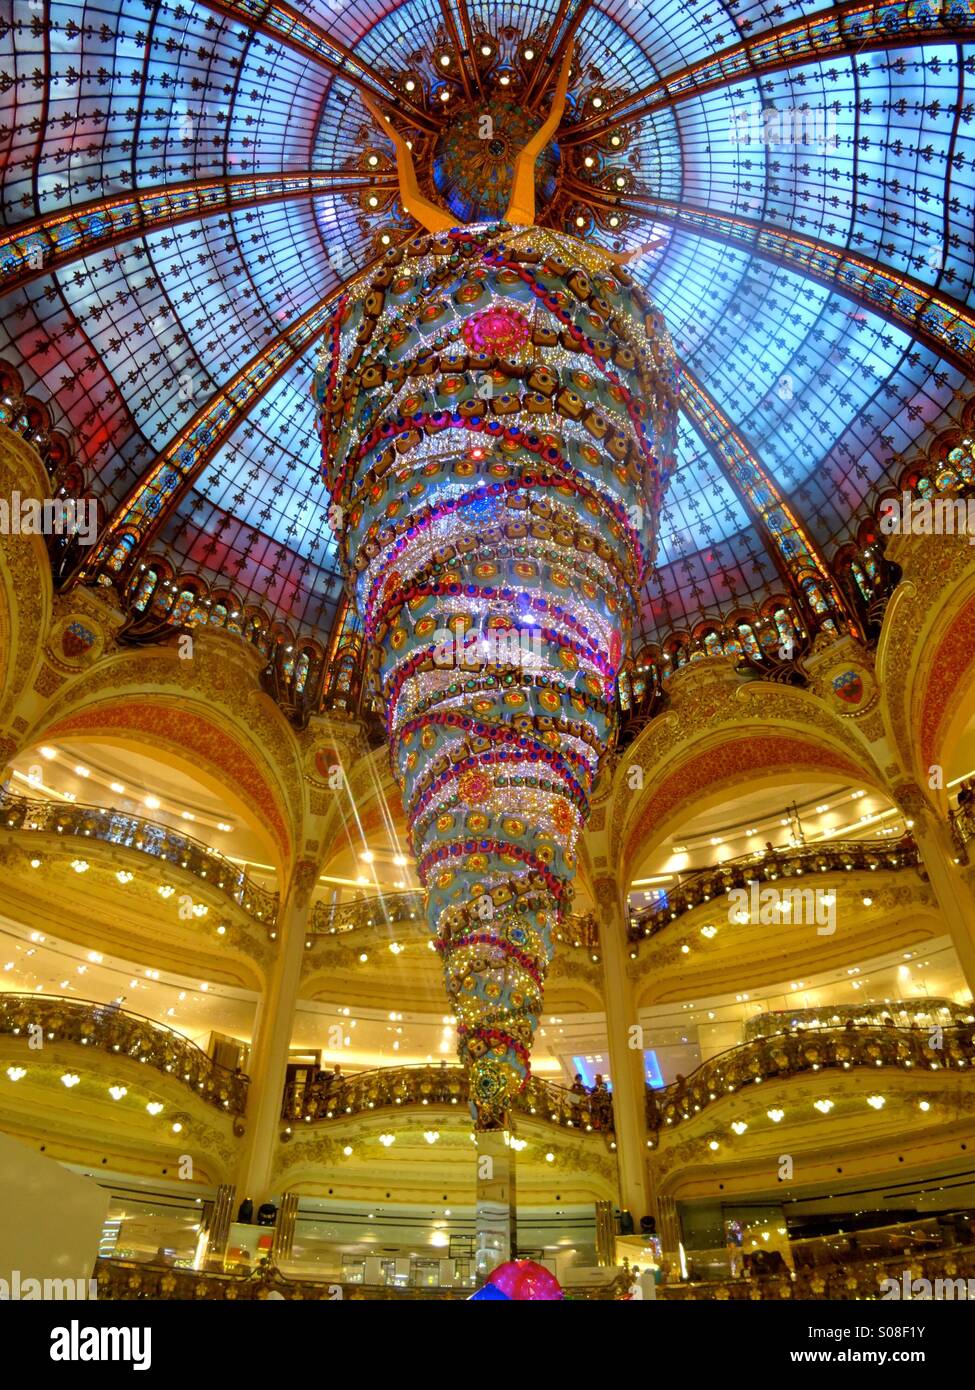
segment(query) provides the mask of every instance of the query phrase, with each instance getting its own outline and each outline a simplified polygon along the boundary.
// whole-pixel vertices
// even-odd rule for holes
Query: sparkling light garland
[[[439,952],[479,1128],[500,1126],[527,1077],[555,926],[569,907],[576,849],[602,752],[615,736],[615,680],[627,648],[637,594],[653,550],[657,512],[673,459],[677,389],[674,353],[661,319],[627,274],[596,248],[552,231],[491,225],[417,237],[351,289],[319,361],[313,391],[320,409],[324,470],[343,561],[351,575],[368,645],[370,676],[386,707],[391,764],[400,784]]]

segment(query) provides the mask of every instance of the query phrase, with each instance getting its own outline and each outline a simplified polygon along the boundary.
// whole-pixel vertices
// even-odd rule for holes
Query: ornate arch
[[[975,712],[975,571],[965,587],[968,596],[958,605],[953,603],[953,613],[931,651],[925,655],[922,683],[917,693],[916,714],[917,743],[921,768],[926,769],[936,762],[947,763],[951,749]]]
[[[904,579],[890,603],[878,651],[877,668],[886,697],[884,705],[892,746],[896,747],[903,763],[922,787],[929,788],[929,767],[946,762],[947,755],[975,711],[975,557],[963,538],[944,536],[900,537],[888,550],[904,569]],[[932,799],[944,806],[946,792],[934,789]]]
[[[20,698],[34,679],[51,619],[53,596],[51,569],[43,537],[36,535],[0,534],[0,767],[14,751],[15,741],[4,737],[4,727]],[[35,450],[9,430],[1,429],[0,434],[0,495],[10,506],[15,494],[25,497],[43,499],[51,495],[47,475]]]
[[[612,863],[619,866],[621,884],[628,884],[636,855],[656,846],[680,825],[747,786],[794,783],[797,774],[812,780],[866,783],[884,791],[884,780],[853,722],[837,718],[814,694],[764,682],[739,684],[727,660],[720,657],[706,667],[700,661],[671,679],[671,710],[654,720],[623,756],[616,770],[610,812],[608,850]]]
[[[231,638],[206,631],[194,637],[193,660],[181,660],[176,645],[115,654],[99,662],[65,688],[27,735],[30,743],[77,739],[99,739],[142,750],[148,745],[232,801],[239,815],[267,841],[283,880],[291,874],[298,847],[298,835],[303,809],[303,792],[297,745],[291,728],[272,700],[257,687],[253,653]]]

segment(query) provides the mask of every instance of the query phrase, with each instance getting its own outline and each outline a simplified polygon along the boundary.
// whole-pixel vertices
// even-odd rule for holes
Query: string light
[[[673,459],[676,382],[672,346],[642,294],[624,284],[601,252],[552,231],[488,226],[419,240],[418,250],[350,286],[331,351],[318,359],[314,390],[322,412],[323,473],[342,518],[339,546],[354,578],[373,687],[385,705],[391,758],[403,791],[414,854],[458,1027],[457,1041],[478,1126],[498,1124],[525,1083],[554,935],[568,908],[577,848],[602,750],[612,741],[616,678],[627,646],[634,605],[652,545],[656,509]],[[524,359],[526,382],[494,372],[489,393],[476,374],[445,359],[436,395],[421,382],[391,396],[383,384],[406,341],[478,355],[487,364]],[[351,434],[328,403],[347,400],[369,428]],[[598,302],[615,325],[605,342],[589,317]],[[540,417],[521,396],[525,388],[559,406]],[[353,364],[372,361],[369,379]]]

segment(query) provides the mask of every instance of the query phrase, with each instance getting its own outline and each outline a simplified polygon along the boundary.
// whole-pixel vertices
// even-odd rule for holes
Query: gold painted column
[[[206,1232],[205,1254],[203,1267],[216,1272],[222,1272],[231,1224],[234,1218],[234,1188],[228,1184],[222,1184],[218,1188],[215,1200],[206,1213],[204,1221]]]
[[[246,1132],[237,1178],[237,1204],[249,1197],[256,1208],[270,1198],[275,1152],[282,1123],[281,1112],[294,1015],[299,992],[312,890],[316,879],[316,865],[311,861],[299,861],[278,922],[279,947],[268,986],[261,1004],[249,1064],[250,1083],[245,1120]]]
[[[627,971],[628,947],[625,912],[616,881],[608,875],[596,881],[595,888],[598,906],[603,983],[613,1102],[621,1208],[630,1212],[637,1233],[642,1216],[653,1213],[647,1172],[646,1123],[646,1088],[643,1050],[639,1033],[632,1031],[639,1026],[632,985]]]
[[[917,784],[901,782],[894,787],[892,795],[908,820],[912,820],[911,832],[916,840],[934,894],[955,948],[966,984],[975,996],[975,896],[961,874],[948,827],[940,820]]]
[[[275,1262],[280,1265],[283,1261],[290,1260],[292,1256],[295,1228],[299,1203],[299,1195],[292,1191],[284,1194],[280,1203],[273,1237],[272,1256]]]
[[[661,1265],[670,1277],[680,1278],[680,1256],[681,1236],[680,1223],[675,1200],[672,1196],[660,1196],[657,1201],[657,1231],[661,1244]]]

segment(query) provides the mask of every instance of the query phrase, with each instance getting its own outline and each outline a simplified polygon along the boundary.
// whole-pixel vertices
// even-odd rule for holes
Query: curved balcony
[[[464,1301],[470,1297],[470,1288],[425,1287],[417,1284],[404,1289],[389,1285],[345,1284],[285,1276],[271,1258],[249,1274],[207,1272],[137,1261],[100,1258],[95,1265],[99,1299],[124,1300],[190,1300],[247,1301],[267,1299],[271,1292],[284,1299],[298,1299],[303,1301],[376,1300]],[[630,1283],[629,1275],[618,1276],[598,1285],[571,1285],[572,1299],[613,1300],[624,1298]]]
[[[665,1285],[658,1292],[658,1298],[678,1301],[825,1300],[836,1301],[881,1299],[884,1281],[893,1280],[899,1289],[903,1288],[905,1274],[908,1282],[924,1278],[934,1287],[937,1281],[970,1280],[975,1278],[975,1246],[969,1245],[929,1254],[910,1253],[883,1259],[844,1260],[840,1263],[818,1267],[797,1267],[793,1272],[783,1263],[775,1274],[751,1274],[740,1277]],[[967,1299],[967,1291],[959,1293],[956,1285],[946,1297]],[[694,1252],[688,1252],[688,1258],[693,1262]]]
[[[87,1001],[45,998],[34,994],[0,993],[0,1035],[25,1036],[32,1025],[41,1026],[45,1040],[73,1044],[131,1058],[182,1081],[201,1099],[229,1114],[244,1114],[249,1079],[217,1064],[192,1041],[167,1027],[114,1006]]]
[[[300,1083],[286,1088],[281,1117],[290,1122],[330,1121],[378,1110],[409,1106],[467,1106],[467,1078],[461,1067],[444,1064],[396,1067],[365,1071],[345,1077],[331,1078],[322,1085]],[[561,1086],[532,1076],[525,1091],[514,1102],[519,1113],[564,1127],[612,1136],[614,1127],[611,1097],[578,1095]]]
[[[253,918],[272,930],[277,921],[278,895],[263,888],[220,852],[193,838],[155,822],[113,809],[20,797],[0,789],[0,825],[16,831],[50,833],[68,837],[89,838],[131,850],[180,867],[216,888]]]
[[[397,893],[377,896],[341,904],[317,902],[313,905],[310,920],[310,931],[317,934],[332,935],[369,928],[386,923],[392,925],[410,921],[425,922],[425,894],[416,890]],[[571,947],[586,950],[598,961],[599,927],[592,914],[566,916],[563,924],[552,932],[555,940]]]
[[[893,1068],[905,1071],[965,1070],[975,1061],[975,1040],[970,1023],[941,1030],[941,1048],[931,1046],[932,1030],[886,1026],[829,1028],[799,1033],[790,1031],[752,1040],[712,1057],[687,1077],[657,1091],[647,1090],[647,1125],[652,1132],[672,1128],[692,1118],[712,1104],[757,1082],[775,1081],[814,1072],[834,1070],[844,1072],[857,1068]]]
[[[679,917],[710,901],[719,899],[734,889],[745,889],[751,881],[763,883],[821,873],[861,871],[895,871],[922,865],[918,849],[913,840],[908,843],[838,841],[825,845],[798,846],[792,849],[736,858],[716,867],[697,870],[683,877],[679,885],[667,894],[667,905],[631,913],[627,939],[635,943],[659,933]]]
[[[888,1029],[887,1019],[892,1019],[898,1029],[926,1029],[960,1027],[975,1022],[971,1006],[962,1006],[947,998],[925,995],[909,1001],[865,1003],[854,1005],[832,1005],[771,1011],[753,1016],[744,1022],[744,1042],[792,1033],[817,1035],[825,1030],[845,1028],[847,1024],[854,1028],[875,1027]]]
[[[960,862],[967,864],[969,860],[968,844],[975,838],[975,805],[968,803],[960,803],[956,809],[949,809],[948,814],[949,831],[953,842],[957,850]]]

